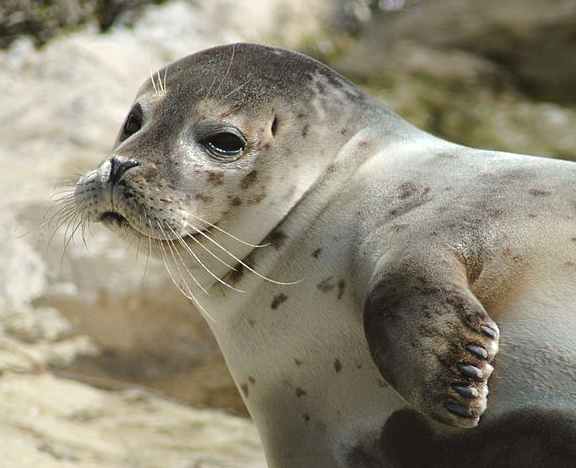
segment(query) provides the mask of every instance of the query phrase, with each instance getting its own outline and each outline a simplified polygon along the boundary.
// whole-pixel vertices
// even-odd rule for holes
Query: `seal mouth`
[[[127,225],[128,223],[127,219],[123,216],[116,212],[110,211],[108,211],[104,213],[99,217],[99,221],[100,221],[106,224],[109,223],[114,223],[122,226],[123,225]]]

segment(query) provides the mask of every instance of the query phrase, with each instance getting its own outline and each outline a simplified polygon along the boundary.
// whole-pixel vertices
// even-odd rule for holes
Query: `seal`
[[[235,44],[205,50],[171,64],[148,79],[140,89],[111,153],[99,167],[78,180],[73,203],[83,222],[102,222],[162,258],[175,284],[207,318],[262,439],[270,468],[461,467],[555,467],[576,465],[576,287],[575,165],[569,162],[468,148],[445,141],[415,128],[325,65],[298,53],[253,44]]]

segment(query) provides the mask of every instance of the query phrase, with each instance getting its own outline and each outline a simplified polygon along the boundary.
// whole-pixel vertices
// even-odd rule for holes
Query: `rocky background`
[[[413,122],[435,134],[466,145],[576,159],[576,0],[483,0],[381,0],[377,1],[283,0],[7,0],[0,3],[0,183],[3,195],[0,200],[0,461],[2,467],[184,468],[201,467],[265,467],[258,440],[210,333],[190,304],[175,290],[159,263],[144,259],[105,230],[93,227],[85,246],[78,235],[68,243],[71,230],[57,229],[49,218],[63,181],[104,160],[138,86],[152,71],[180,57],[209,46],[238,41],[262,42],[298,49],[326,61]]]

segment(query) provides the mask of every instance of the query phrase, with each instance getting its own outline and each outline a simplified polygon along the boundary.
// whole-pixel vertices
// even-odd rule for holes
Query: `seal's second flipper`
[[[488,379],[494,369],[491,365],[498,348],[499,331],[497,326],[470,290],[464,266],[451,253],[435,250],[433,255],[425,257],[410,254],[421,249],[405,249],[398,253],[389,253],[381,261],[366,299],[364,313],[364,329],[372,356],[382,375],[414,408],[444,423],[460,427],[474,427],[487,407]]]
[[[391,416],[384,427],[381,437],[382,456],[388,467],[391,463],[395,468],[573,468],[576,464],[576,414],[559,411],[529,409],[516,411],[481,425],[471,430],[447,435],[435,434],[428,420],[422,415],[413,410],[401,410]]]

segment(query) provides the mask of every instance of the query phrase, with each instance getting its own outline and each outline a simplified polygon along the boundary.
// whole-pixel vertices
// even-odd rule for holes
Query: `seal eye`
[[[122,135],[121,140],[125,139],[137,132],[142,128],[143,120],[143,113],[142,108],[140,104],[136,104],[132,109],[129,114],[126,120],[122,131]]]
[[[210,154],[218,159],[229,161],[238,158],[244,150],[246,146],[246,141],[241,136],[231,132],[228,131],[224,132],[216,133],[202,139],[200,143],[210,152]]]

